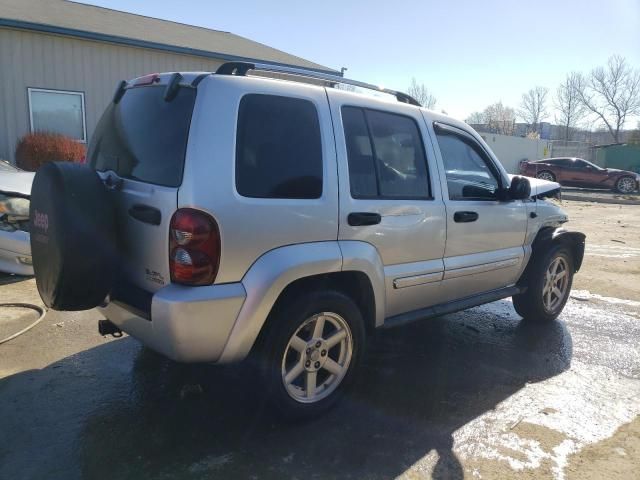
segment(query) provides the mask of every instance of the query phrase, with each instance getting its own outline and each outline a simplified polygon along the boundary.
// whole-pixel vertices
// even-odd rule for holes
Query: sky
[[[267,1],[247,0],[221,1],[209,0],[82,0],[86,3],[218,30],[229,31],[335,69],[346,67],[347,77],[399,90],[406,90],[413,76],[437,97],[436,109],[461,119],[498,101],[517,109],[524,92],[538,85],[550,88],[552,94],[570,71],[588,72],[594,67],[605,64],[610,55],[621,54],[636,68],[640,68],[640,0],[536,0],[529,2],[502,0],[396,0],[310,1],[274,0]],[[634,128],[636,119],[625,128]]]

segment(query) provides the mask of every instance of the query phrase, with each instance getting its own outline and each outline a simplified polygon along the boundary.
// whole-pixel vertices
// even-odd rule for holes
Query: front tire
[[[553,322],[561,313],[569,297],[574,273],[574,265],[572,253],[565,245],[555,244],[542,257],[530,259],[534,263],[529,274],[527,290],[523,293],[513,296],[513,304],[516,311],[525,321],[541,323]]]
[[[358,307],[352,299],[340,292],[323,290],[287,300],[273,312],[269,320],[269,328],[261,349],[261,374],[271,402],[281,415],[290,420],[299,420],[318,416],[333,406],[344,393],[354,378],[354,373],[361,361],[365,344],[365,330],[362,315]]]
[[[633,177],[629,176],[625,176],[618,179],[615,185],[615,190],[620,193],[624,194],[633,193],[636,189],[636,181]]]

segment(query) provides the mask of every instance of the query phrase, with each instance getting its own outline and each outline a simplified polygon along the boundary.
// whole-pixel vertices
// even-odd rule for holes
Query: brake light
[[[159,81],[159,74],[157,73],[151,73],[153,74],[148,74],[143,76],[136,79],[134,83],[134,86],[141,86],[150,85],[154,83],[155,82]]]
[[[173,283],[195,286],[209,285],[213,283],[217,274],[220,260],[221,246],[218,225],[211,216],[199,210],[184,208],[176,211],[171,220],[170,228],[169,251],[170,277]]]

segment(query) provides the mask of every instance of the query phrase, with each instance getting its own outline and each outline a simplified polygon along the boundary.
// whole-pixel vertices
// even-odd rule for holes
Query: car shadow
[[[12,284],[21,282],[29,280],[33,278],[33,276],[26,276],[10,274],[0,272],[0,286]]]
[[[0,429],[0,463],[7,478],[89,478],[93,479],[196,478],[341,478],[372,479],[396,477],[429,454],[438,454],[432,478],[453,479],[463,478],[463,467],[453,451],[453,432],[494,407],[527,384],[557,375],[571,366],[572,338],[562,322],[540,326],[520,322],[508,301],[498,303],[380,333],[373,338],[353,389],[324,417],[296,425],[282,421],[269,408],[250,365],[219,367],[208,365],[178,365],[140,346],[128,337],[70,356],[44,369],[25,372],[0,380],[0,418],[7,419],[5,428]]]

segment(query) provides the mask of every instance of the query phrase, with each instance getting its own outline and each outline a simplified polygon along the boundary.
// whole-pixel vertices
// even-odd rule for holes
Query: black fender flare
[[[548,227],[540,230],[532,243],[532,251],[530,259],[518,283],[519,287],[528,285],[528,276],[533,264],[554,244],[563,244],[571,250],[574,264],[574,273],[580,270],[583,261],[586,235],[581,232],[571,231],[561,228]]]

